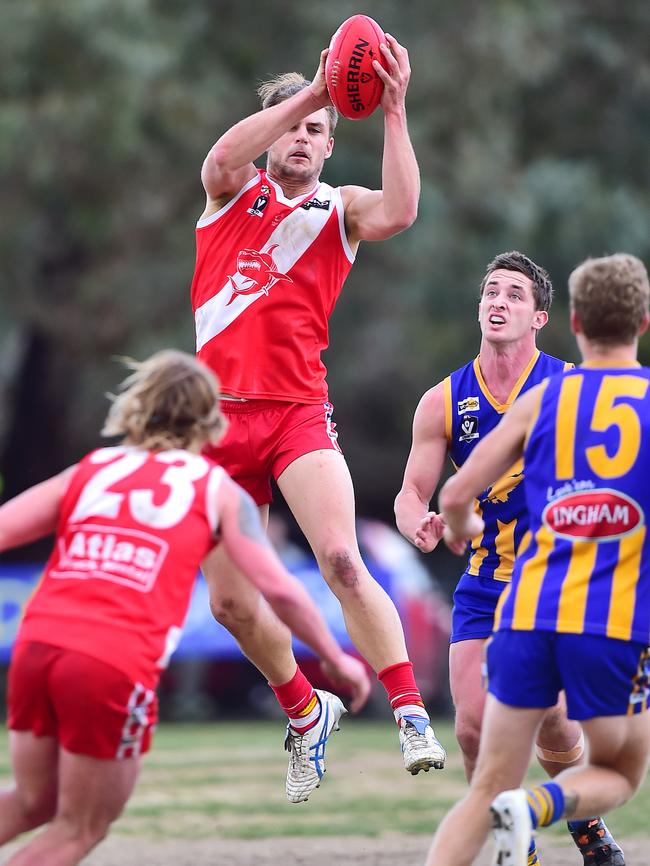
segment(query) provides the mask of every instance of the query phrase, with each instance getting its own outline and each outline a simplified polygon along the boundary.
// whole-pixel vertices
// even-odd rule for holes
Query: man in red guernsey
[[[192,291],[199,357],[220,375],[224,394],[223,410],[230,422],[230,430],[214,456],[256,500],[264,520],[272,499],[270,479],[274,478],[313,550],[325,580],[340,601],[350,638],[384,685],[397,722],[407,772],[444,766],[445,753],[433,732],[409,662],[402,626],[393,603],[370,575],[361,558],[355,534],[354,495],[349,471],[338,445],[321,356],[328,343],[328,321],[362,240],[383,240],[410,226],[416,217],[420,188],[418,167],[407,130],[405,97],[410,71],[407,51],[389,34],[381,48],[387,71],[375,60],[374,68],[383,81],[384,144],[381,191],[352,186],[333,188],[319,179],[325,161],[332,153],[337,116],[327,93],[324,76],[325,50],[313,82],[295,73],[280,76],[259,88],[263,110],[240,121],[219,138],[206,157],[201,174],[208,201],[197,226],[197,259]],[[223,552],[214,552],[203,565],[211,577],[213,613],[237,639],[243,651],[266,676],[289,720],[286,743],[290,756],[286,795],[291,802],[305,801],[320,780],[318,757],[339,715],[304,677],[292,654],[288,631],[268,611],[253,591],[232,596],[239,583],[235,568]],[[258,170],[252,162],[267,151],[267,170]]]
[[[103,433],[123,436],[123,445],[95,450],[73,467],[25,492],[0,508],[0,551],[20,545],[56,531],[56,540],[43,579],[28,605],[18,635],[9,672],[8,719],[14,787],[0,793],[0,845],[49,821],[49,826],[8,859],[8,866],[74,866],[102,839],[127,802],[135,784],[142,755],[148,750],[157,717],[156,684],[178,640],[201,558],[220,540],[244,575],[266,599],[277,615],[320,656],[328,673],[352,688],[357,707],[363,703],[371,687],[362,663],[342,652],[304,588],[285,570],[269,546],[254,503],[215,462],[199,453],[206,443],[217,441],[225,425],[218,407],[218,380],[199,361],[181,352],[162,351],[135,367],[111,409]],[[327,698],[335,709],[342,704],[333,694]]]

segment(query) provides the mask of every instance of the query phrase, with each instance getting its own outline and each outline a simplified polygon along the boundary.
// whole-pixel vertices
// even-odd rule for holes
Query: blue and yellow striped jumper
[[[650,369],[636,364],[608,367],[587,364],[553,377],[544,385],[538,411],[530,430],[524,454],[525,493],[530,525],[519,550],[510,587],[500,598],[495,627],[518,630],[542,630],[576,634],[589,634],[647,643],[650,639],[650,549],[645,521],[650,509]]]
[[[489,391],[481,372],[478,357],[446,378],[443,383],[445,399],[445,427],[449,453],[455,467],[460,469],[478,442],[492,430],[516,398],[548,377],[572,365],[536,350],[504,404],[500,404]],[[475,509],[486,524],[482,535],[472,539],[468,546],[469,559],[466,574],[503,581],[510,580],[514,563],[515,552],[528,527],[528,521],[523,486],[522,464],[518,462],[494,484],[480,493],[475,502]]]

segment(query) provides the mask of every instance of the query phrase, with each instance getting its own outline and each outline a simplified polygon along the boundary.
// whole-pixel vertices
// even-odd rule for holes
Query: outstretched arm
[[[222,204],[239,190],[256,172],[253,161],[263,154],[275,141],[301,119],[314,112],[331,104],[325,83],[324,69],[328,48],[321,52],[318,70],[310,85],[284,101],[247,117],[233,126],[217,140],[209,152],[203,164],[201,176],[207,196],[208,203]]]
[[[384,113],[384,146],[382,166],[382,189],[373,191],[351,186],[343,188],[346,230],[351,244],[363,240],[383,240],[409,227],[416,220],[420,191],[420,176],[417,162],[408,132],[405,102],[405,97],[411,72],[407,50],[390,35],[386,33],[387,45],[382,45],[382,53],[388,68],[388,72],[377,60],[373,61],[373,67],[384,83],[384,90],[380,104]]]
[[[370,691],[370,685],[363,663],[344,653],[305,589],[284,567],[273,550],[262,527],[257,509],[251,497],[228,477],[224,479],[218,490],[218,508],[222,541],[231,560],[262,593],[276,614],[296,636],[311,648],[321,659],[328,675],[350,687],[352,691],[351,707],[356,712],[365,703]]]
[[[482,533],[483,522],[473,509],[473,500],[478,494],[506,472],[523,454],[526,437],[539,406],[544,386],[543,382],[517,400],[504,416],[496,428],[478,444],[461,468],[442,488],[439,498],[440,509],[446,524],[445,539],[452,545]]]
[[[67,488],[70,478],[76,467],[71,467],[57,475],[28,489],[0,507],[0,552],[32,542],[53,533],[56,528],[59,516],[61,499]]]
[[[405,470],[402,487],[395,500],[395,513],[397,527],[403,536],[423,552],[431,552],[437,545],[442,536],[444,524],[438,514],[429,510],[429,504],[440,478],[448,448],[445,432],[444,401],[444,387],[442,382],[423,394],[415,413],[413,423],[412,445]]]

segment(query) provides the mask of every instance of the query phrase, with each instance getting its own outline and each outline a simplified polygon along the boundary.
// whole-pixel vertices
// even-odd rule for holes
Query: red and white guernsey
[[[93,451],[78,464],[62,501],[55,545],[41,582],[26,609],[17,640],[40,641],[81,652],[110,664],[150,689],[155,687],[161,668],[165,667],[180,637],[200,561],[214,544],[217,526],[216,493],[225,471],[207,458],[181,450],[150,452],[134,448],[116,447]]]
[[[220,376],[223,393],[250,399],[268,399],[317,404],[327,399],[326,370],[320,356],[329,343],[328,321],[355,258],[345,234],[344,209],[340,190],[321,182],[308,194],[289,201],[264,171],[260,170],[223,209],[197,223],[197,260],[191,291],[199,357]]]

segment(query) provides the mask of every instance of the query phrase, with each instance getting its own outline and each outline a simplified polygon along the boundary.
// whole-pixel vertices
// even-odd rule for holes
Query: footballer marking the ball
[[[373,67],[373,59],[386,66],[379,46],[386,43],[386,36],[381,27],[372,18],[358,13],[343,22],[332,37],[326,62],[325,75],[328,92],[333,105],[341,115],[349,119],[357,120],[369,117],[379,105],[385,86]]]

